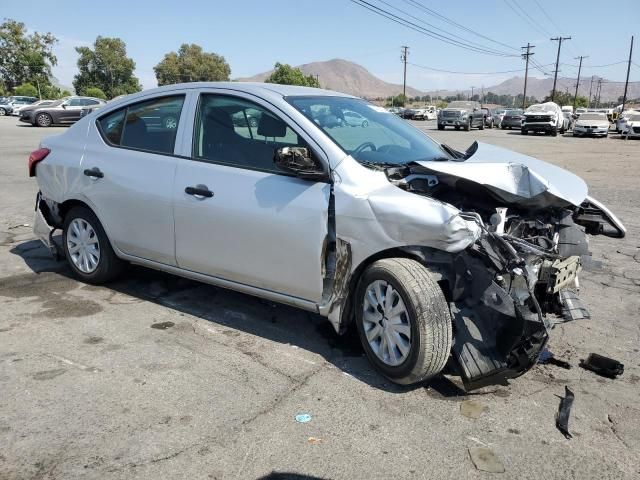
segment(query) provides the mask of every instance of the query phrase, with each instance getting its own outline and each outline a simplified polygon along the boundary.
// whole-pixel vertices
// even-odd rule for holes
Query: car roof
[[[347,94],[335,91],[318,88],[255,82],[191,82],[189,83],[173,84],[147,90],[134,94],[126,96],[127,101],[141,96],[184,89],[215,88],[230,89],[254,94],[267,93],[279,95],[283,97],[294,96],[334,96],[358,98]]]

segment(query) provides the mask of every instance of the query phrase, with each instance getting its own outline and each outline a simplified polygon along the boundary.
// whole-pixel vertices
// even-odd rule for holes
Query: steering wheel
[[[368,141],[359,145],[353,152],[354,155],[356,155],[368,148],[372,151],[376,151],[377,150],[376,146],[372,142]]]

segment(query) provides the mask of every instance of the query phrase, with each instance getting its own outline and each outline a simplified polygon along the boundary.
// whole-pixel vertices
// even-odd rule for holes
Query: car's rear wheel
[[[377,370],[395,383],[406,385],[422,382],[439,373],[444,367],[448,359],[452,343],[452,324],[449,309],[442,291],[424,266],[415,260],[400,258],[378,260],[365,270],[357,288],[356,321],[360,338],[367,356]]]
[[[49,114],[45,113],[39,113],[36,117],[36,118],[35,122],[37,126],[42,127],[47,127],[51,126],[53,122],[52,118]]]
[[[123,270],[124,262],[116,256],[112,248],[104,230],[98,219],[92,211],[85,207],[79,206],[71,209],[65,216],[63,230],[63,246],[66,258],[71,268],[78,277],[87,283],[98,284],[107,282],[115,278]]]
[[[527,135],[528,133],[529,132],[525,129],[521,129],[521,134],[523,135]]]

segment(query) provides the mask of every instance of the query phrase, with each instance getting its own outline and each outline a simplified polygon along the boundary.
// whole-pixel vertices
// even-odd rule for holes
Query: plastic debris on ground
[[[503,464],[491,449],[484,447],[470,447],[468,450],[472,462],[477,470],[493,473],[504,473],[505,469]]]
[[[573,404],[575,397],[573,393],[569,388],[565,386],[565,397],[561,399],[557,416],[556,421],[556,426],[563,434],[567,439],[573,438],[569,431],[568,425],[570,416],[571,408]]]
[[[623,374],[624,370],[624,365],[616,360],[597,354],[591,353],[586,360],[581,360],[580,365],[583,368],[591,371],[603,377],[614,379],[618,376]]]
[[[295,421],[299,423],[306,423],[310,422],[312,417],[308,414],[299,414],[295,416]]]
[[[307,441],[310,444],[314,444],[312,445],[324,443],[323,442],[323,439],[314,437],[309,437]]]
[[[538,358],[538,364],[548,364],[557,366],[561,368],[567,369],[571,369],[570,363],[566,361],[555,357],[553,353],[547,349],[544,349],[540,354]]]
[[[480,417],[488,408],[488,407],[478,402],[471,400],[466,400],[460,403],[460,413],[464,416],[469,418],[476,419]]]

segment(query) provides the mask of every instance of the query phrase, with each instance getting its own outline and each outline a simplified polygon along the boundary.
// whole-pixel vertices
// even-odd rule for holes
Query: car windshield
[[[511,110],[507,110],[505,113],[505,115],[520,115],[524,112],[523,111],[522,109],[515,109]]]
[[[629,117],[629,121],[640,121],[640,114],[634,114]]]
[[[382,108],[355,98],[328,96],[316,97],[288,97],[287,101],[314,123],[334,142],[345,152],[361,163],[385,166],[406,164],[415,161],[426,161],[451,158],[441,146],[419,130]],[[347,122],[344,117],[347,112],[355,112],[363,117],[364,121],[356,124]]]
[[[585,113],[580,116],[580,120],[606,120],[607,118],[605,114],[599,113]]]

